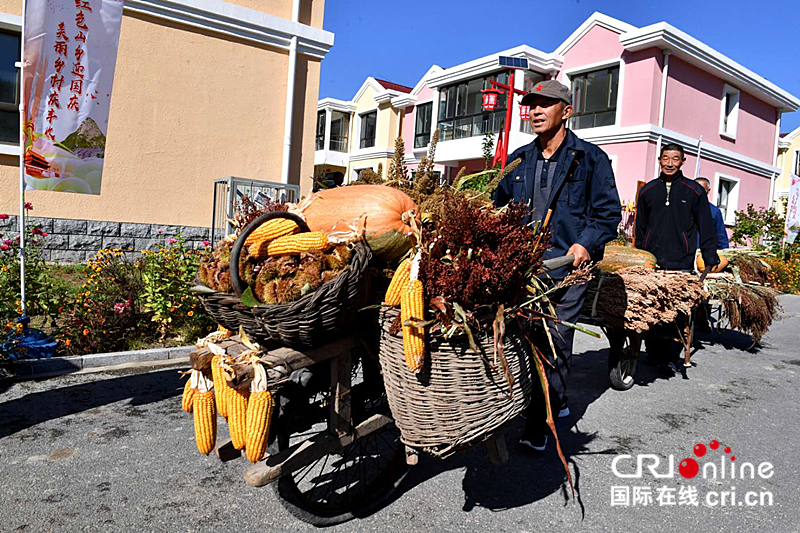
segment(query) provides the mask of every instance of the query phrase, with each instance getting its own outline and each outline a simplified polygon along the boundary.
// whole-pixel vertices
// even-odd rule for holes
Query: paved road
[[[747,341],[738,335],[725,336],[730,346],[706,344],[694,357],[695,366],[684,380],[656,366],[640,365],[639,384],[627,393],[608,389],[605,368],[605,342],[580,335],[572,380],[571,417],[560,425],[563,444],[576,480],[578,499],[572,499],[553,449],[535,457],[514,445],[509,465],[492,467],[483,447],[444,462],[425,458],[406,478],[396,499],[373,516],[332,528],[336,531],[518,531],[705,531],[768,532],[800,531],[800,466],[800,393],[797,386],[800,367],[800,297],[785,297],[785,317],[774,325],[759,351],[746,351]],[[253,489],[241,480],[241,461],[224,464],[195,452],[191,417],[179,411],[181,385],[174,368],[146,373],[93,374],[0,386],[0,531],[241,531],[310,531],[315,528],[294,519],[282,508],[271,488]],[[678,463],[691,455],[696,443],[708,444],[714,438],[723,444],[697,461],[719,463],[726,445],[739,463],[772,463],[772,477],[764,479],[684,479],[678,474]],[[676,470],[673,478],[619,479],[610,469],[616,454],[674,456]],[[735,491],[738,505],[749,491],[773,497],[773,506],[704,506],[708,492]],[[655,497],[650,506],[611,506],[612,486],[649,488]],[[669,505],[669,496],[694,485],[702,501],[699,506]],[[655,496],[660,487],[667,489],[660,505]],[[621,463],[623,473],[633,472],[629,463]]]

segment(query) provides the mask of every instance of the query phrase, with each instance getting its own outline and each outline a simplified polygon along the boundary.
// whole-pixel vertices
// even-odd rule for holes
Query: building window
[[[326,120],[326,111],[318,111],[316,129],[316,141],[315,150],[324,150],[324,143]]]
[[[722,96],[721,111],[720,134],[735,140],[737,128],[740,96],[740,91],[726,84]]]
[[[571,76],[573,99],[573,114],[570,120],[570,128],[574,130],[596,127],[614,125],[616,118],[617,100],[619,80],[619,66],[593,71]]]
[[[800,150],[795,150],[794,153],[794,157],[793,174],[799,177],[800,177]]]
[[[361,120],[360,137],[360,148],[369,148],[375,146],[376,128],[377,111],[366,113],[360,116]]]
[[[442,175],[440,171],[432,171],[431,176],[436,183],[442,184]],[[418,176],[418,170],[412,170],[411,172],[412,180],[416,180]]]
[[[331,111],[331,123],[330,142],[329,149],[333,151],[344,152],[348,152],[348,143],[350,114],[338,111]],[[373,145],[374,143],[374,132],[373,134]],[[374,122],[373,127],[374,130]]]
[[[526,71],[524,73],[523,90],[527,92],[532,92],[535,85],[544,80],[544,75],[533,71]],[[533,135],[532,127],[529,120],[522,120],[521,122],[520,131],[528,134]]]
[[[494,112],[484,112],[482,108],[482,95],[481,90],[491,88],[490,80],[494,79],[501,83],[508,83],[508,72],[502,72],[495,74],[463,82],[440,89],[440,97],[438,118],[439,140],[444,141],[483,135],[488,132],[497,133],[502,129],[505,117],[506,95],[500,95],[497,108]]]
[[[14,63],[20,61],[20,34],[16,33],[0,32],[0,142],[9,143],[19,143],[20,127],[19,109],[20,95],[19,70]]]
[[[427,146],[430,141],[431,135],[431,124],[432,102],[430,102],[416,106],[416,118],[414,144],[414,148],[423,148]]]
[[[726,225],[733,225],[735,221],[735,212],[738,207],[738,197],[739,181],[735,178],[720,176],[718,174],[716,196],[716,205],[720,208]]]

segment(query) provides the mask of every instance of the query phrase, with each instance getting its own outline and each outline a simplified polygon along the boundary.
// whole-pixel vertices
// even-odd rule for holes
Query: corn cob
[[[191,379],[188,379],[185,384],[182,397],[182,410],[188,413],[191,413],[193,409],[193,397],[197,390],[191,387]]]
[[[403,326],[404,350],[406,363],[410,371],[415,373],[420,371],[423,363],[425,351],[425,337],[424,328],[409,326]],[[408,284],[405,296],[406,313],[407,317],[404,321],[409,319],[424,320],[424,296],[423,283],[419,280],[411,280]]]
[[[242,391],[226,386],[226,404],[228,412],[228,422],[230,435],[232,443],[235,449],[240,450],[245,447],[246,443],[247,421],[247,407],[249,394],[249,390]]]
[[[269,242],[266,246],[253,244],[249,249],[250,255],[255,258],[260,258],[266,256],[289,255],[299,254],[303,252],[309,252],[322,251],[328,248],[328,238],[325,232],[317,231],[284,236]]]
[[[271,393],[267,388],[267,374],[261,362],[253,361],[255,376],[251,386],[251,393],[247,408],[246,457],[254,463],[260,460],[266,452],[273,405]]]
[[[403,261],[396,270],[393,276],[385,296],[385,303],[392,306],[396,306],[400,304],[401,296],[402,291],[406,288],[410,279],[410,273],[412,262],[410,258]]]
[[[211,360],[211,366],[212,376],[214,384],[216,405],[217,412],[223,417],[227,418],[227,407],[225,402],[226,398],[224,391],[227,386],[224,379],[220,365],[222,359],[222,355],[214,355]]]
[[[249,247],[254,244],[259,244],[273,240],[287,235],[291,235],[299,232],[300,228],[294,221],[283,218],[274,218],[267,221],[262,224],[248,236],[244,243],[244,247]]]
[[[216,441],[216,416],[215,412],[213,382],[207,378],[200,371],[192,370],[191,387],[197,390],[193,395],[193,412],[196,443],[198,450],[205,455],[209,454],[214,448]]]

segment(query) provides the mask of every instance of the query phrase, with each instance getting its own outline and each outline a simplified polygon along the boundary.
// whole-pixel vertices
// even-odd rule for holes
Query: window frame
[[[316,132],[315,139],[315,150],[317,151],[325,149],[325,133],[327,122],[327,110],[320,110],[317,114]],[[322,117],[322,131],[320,136],[320,120]]]
[[[505,94],[500,97],[501,104],[493,111],[484,111],[481,103],[479,112],[459,114],[459,108],[462,104],[459,100],[459,88],[464,87],[463,97],[465,101],[462,107],[466,108],[470,96],[469,85],[478,80],[482,80],[482,89],[486,89],[491,87],[490,79],[508,84],[508,71],[499,70],[494,72],[466,79],[441,87],[438,92],[438,106],[436,118],[436,129],[440,131],[440,142],[464,139],[483,136],[486,132],[474,133],[475,118],[481,117],[481,125],[489,123],[488,131],[499,133],[502,129],[506,111]],[[450,101],[449,97],[441,98],[451,90],[455,96],[453,104],[453,114],[449,118],[447,108]],[[442,126],[451,128],[452,132],[449,139],[442,130]],[[460,127],[464,132],[467,125],[470,135],[457,136]],[[498,80],[498,76],[506,75],[505,81]],[[495,128],[497,122],[500,126]],[[478,97],[482,99],[482,94]]]
[[[415,125],[414,132],[413,149],[422,149],[426,148],[430,142],[433,128],[433,100],[415,105]],[[424,108],[428,110],[427,132],[418,130],[420,126],[419,121],[421,115],[420,111]],[[418,139],[422,139],[426,138],[424,143],[418,145]]]
[[[623,62],[618,60],[614,60],[616,61],[599,63],[585,66],[565,72],[570,85],[573,99],[573,112],[570,118],[568,127],[574,131],[598,128],[619,126],[621,106],[623,66]],[[587,79],[590,74],[605,71],[609,74],[608,78],[612,79],[611,73],[616,69],[616,98],[613,106],[609,106],[602,109],[589,112],[577,112],[578,105],[575,99],[575,88],[576,80],[580,78]],[[612,112],[614,115],[613,123],[599,126],[595,125],[597,115]],[[576,128],[575,125],[577,117],[593,116],[593,125],[588,127]],[[611,85],[609,81],[606,91],[608,101],[610,101],[612,93]]]
[[[721,182],[726,181],[734,184],[730,191],[728,197],[728,203],[723,214],[724,222],[726,226],[733,226],[735,223],[735,213],[739,207],[740,178],[726,174],[716,173],[714,183],[714,190],[712,202],[716,206],[722,209],[719,205],[719,193]]]
[[[359,114],[359,149],[368,149],[376,147],[378,109],[369,110]],[[366,130],[364,126],[365,119],[370,115],[374,115],[375,119],[374,118],[373,132],[370,145],[365,146],[365,140],[367,139],[364,135]]]
[[[790,173],[800,177],[800,149],[794,149],[794,157],[793,164],[791,168],[792,172]]]
[[[737,136],[738,124],[738,120],[740,112],[741,98],[741,91],[735,87],[727,84],[723,85],[720,108],[720,118],[719,133],[721,137],[735,141]],[[729,115],[727,108],[728,97],[730,94],[733,99],[733,107]]]
[[[15,132],[14,136],[16,140],[8,141],[0,141],[0,144],[11,146],[19,146],[20,142],[19,108],[20,104],[22,87],[21,88],[20,69],[17,65],[21,60],[22,44],[22,38],[21,27],[19,30],[3,27],[0,32],[17,38],[18,46],[18,51],[20,55],[15,61],[13,66],[16,71],[15,80],[15,103],[0,102],[0,111],[12,113],[16,116],[15,125]]]
[[[350,127],[351,118],[350,113],[337,110],[330,110],[331,118],[331,128],[328,143],[328,150],[340,153],[348,153]],[[334,117],[334,113],[338,113],[342,115],[342,119],[347,121],[346,127],[344,129],[344,135],[334,135],[333,130],[334,121],[338,119]],[[343,149],[334,148],[334,142],[341,143],[343,142]],[[377,125],[377,117],[376,119],[376,127]],[[376,128],[376,134],[377,132],[377,126]]]

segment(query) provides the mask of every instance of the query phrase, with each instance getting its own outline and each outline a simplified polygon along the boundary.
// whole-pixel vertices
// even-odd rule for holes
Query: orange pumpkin
[[[601,270],[608,272],[614,272],[627,267],[638,266],[642,266],[649,269],[655,269],[657,264],[656,257],[649,252],[628,246],[609,244],[605,246],[604,259],[598,265]]]
[[[376,257],[387,262],[397,261],[410,249],[413,243],[410,219],[417,216],[417,206],[410,197],[401,191],[384,185],[359,185],[322,190],[311,195],[300,203],[293,211],[303,217],[311,231],[324,231],[330,235],[345,235],[364,232],[368,244]]]
[[[708,272],[713,273],[718,273],[725,269],[729,263],[728,259],[727,259],[722,250],[718,250],[717,255],[720,260],[721,261]],[[698,271],[702,272],[705,268],[705,264],[701,254],[698,249],[696,257],[696,264]]]

